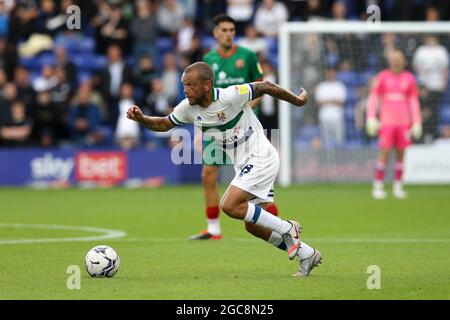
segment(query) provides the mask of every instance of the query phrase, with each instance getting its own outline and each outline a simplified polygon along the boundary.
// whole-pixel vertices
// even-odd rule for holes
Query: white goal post
[[[279,34],[279,81],[280,85],[297,93],[302,83],[299,83],[297,88],[292,83],[292,57],[296,53],[291,51],[293,43],[292,38],[293,35],[307,34],[344,34],[348,33],[352,34],[391,33],[399,34],[404,33],[416,33],[421,35],[429,33],[444,34],[450,34],[450,22],[436,22],[432,23],[422,22],[381,22],[375,23],[359,22],[310,21],[312,22],[289,22],[282,25]],[[280,158],[281,162],[279,178],[278,183],[285,188],[293,183],[292,161],[293,157],[292,124],[291,116],[293,107],[286,102],[280,101],[279,110],[280,146]],[[309,91],[310,102],[314,97],[314,92]]]

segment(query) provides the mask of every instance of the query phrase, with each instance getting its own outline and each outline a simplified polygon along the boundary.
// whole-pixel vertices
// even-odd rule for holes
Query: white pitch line
[[[64,230],[88,232],[102,233],[104,235],[81,237],[51,238],[17,239],[0,240],[0,245],[13,244],[53,243],[58,242],[70,242],[93,241],[122,238],[128,235],[123,231],[93,227],[43,224],[4,223],[3,223],[0,223],[0,228],[22,228],[35,229],[58,230]],[[450,243],[450,238],[307,238],[307,242],[345,243],[429,243]],[[127,238],[125,239],[118,239],[118,241],[125,242],[153,242],[157,243],[174,242],[188,242],[187,238]],[[226,238],[222,241],[245,242],[256,242],[261,240],[249,238]]]
[[[50,224],[33,224],[11,223],[0,223],[0,228],[42,229],[51,230],[64,230],[88,232],[101,233],[103,234],[97,236],[77,237],[55,238],[45,238],[23,239],[18,239],[0,240],[0,245],[15,244],[23,244],[44,243],[67,242],[94,241],[112,239],[124,237],[127,235],[125,231],[83,226],[56,225]]]
[[[317,242],[340,243],[450,243],[450,238],[422,239],[418,238],[414,239],[408,238],[308,238],[307,241],[310,242]],[[157,243],[162,242],[188,242],[188,238],[127,238],[116,240],[122,242],[153,242]],[[256,242],[261,240],[256,239],[246,238],[225,238],[221,241],[246,242]],[[200,240],[195,242],[201,242]]]

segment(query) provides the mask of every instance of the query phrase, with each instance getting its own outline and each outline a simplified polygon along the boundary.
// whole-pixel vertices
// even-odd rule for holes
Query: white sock
[[[398,189],[402,190],[403,188],[403,186],[402,181],[394,181],[393,187],[395,188],[393,189]]]
[[[244,221],[252,223],[262,227],[270,229],[281,235],[287,233],[291,229],[292,225],[290,222],[281,219],[264,210],[264,209],[251,203],[248,203],[248,207],[246,216],[244,217]]]
[[[300,247],[298,253],[299,256],[301,260],[308,258],[312,256],[314,252],[314,249],[304,242],[301,241]]]
[[[272,244],[274,246],[284,251],[287,251],[287,247],[281,235],[273,231],[271,234],[271,235],[267,241],[268,242]]]
[[[384,188],[384,183],[383,181],[375,180],[373,184],[373,188],[377,190],[383,190]]]
[[[207,232],[213,235],[220,235],[221,233],[220,223],[219,218],[215,218],[217,219],[207,219],[208,225]]]

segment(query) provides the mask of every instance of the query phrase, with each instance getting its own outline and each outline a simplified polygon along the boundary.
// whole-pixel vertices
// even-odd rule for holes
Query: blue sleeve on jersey
[[[251,90],[251,99],[249,100],[253,100],[255,99],[255,95],[253,85],[250,83],[248,84]]]

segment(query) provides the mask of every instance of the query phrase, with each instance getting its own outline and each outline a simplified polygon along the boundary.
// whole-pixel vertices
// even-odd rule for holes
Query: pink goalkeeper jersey
[[[415,78],[412,73],[405,71],[400,74],[394,74],[391,70],[387,69],[379,73],[371,90],[369,100],[367,118],[376,118],[377,110],[377,103],[379,100],[380,114],[380,121],[382,126],[405,126],[421,122],[420,106],[418,100],[418,90]]]

